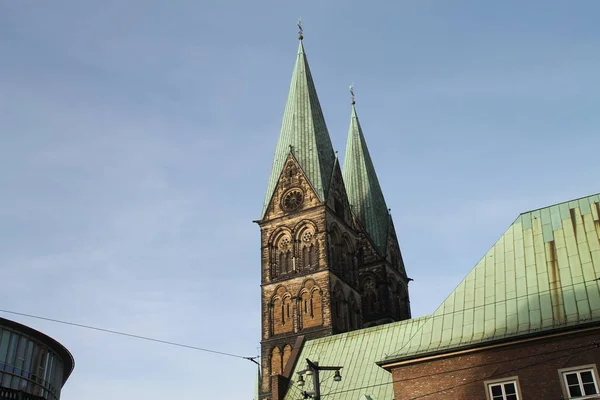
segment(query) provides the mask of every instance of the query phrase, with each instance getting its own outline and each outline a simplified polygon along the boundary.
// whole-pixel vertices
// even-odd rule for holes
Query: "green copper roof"
[[[281,173],[285,161],[290,151],[290,146],[301,167],[321,200],[325,201],[333,169],[335,157],[331,141],[319,102],[305,53],[302,40],[300,41],[296,61],[282,123],[281,129],[262,213],[263,216],[270,201]]]
[[[369,396],[374,400],[393,399],[392,375],[378,366],[376,362],[387,356],[391,350],[403,346],[426,321],[430,317],[423,317],[374,327],[331,336],[306,342],[296,363],[291,379],[296,380],[298,376],[296,372],[306,368],[306,358],[323,366],[342,366],[342,382],[333,382],[333,372],[321,372],[321,394],[324,399],[335,400],[358,399],[365,395]],[[285,400],[296,400],[302,398],[301,390],[293,383],[285,396]],[[302,390],[312,390],[312,377],[305,377],[306,383]]]
[[[387,206],[374,168],[354,105],[353,105],[346,149],[343,172],[343,177],[347,192],[349,201],[355,214],[381,252],[385,252],[389,228],[389,215]]]
[[[546,331],[600,320],[600,195],[586,197],[521,214],[489,251],[450,295],[422,326],[409,342],[396,348],[394,356],[387,359],[410,358],[432,352],[445,351],[488,341],[542,331]]]

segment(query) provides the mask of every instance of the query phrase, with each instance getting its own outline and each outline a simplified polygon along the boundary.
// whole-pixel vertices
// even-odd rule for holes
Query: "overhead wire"
[[[181,343],[170,341],[134,334],[98,327],[82,324],[35,315],[2,309],[0,309],[0,312],[32,318],[72,326],[118,335],[153,342],[199,351],[236,358],[248,360],[256,364],[259,363],[255,360],[259,358],[258,356],[249,357],[222,351],[215,350]]]

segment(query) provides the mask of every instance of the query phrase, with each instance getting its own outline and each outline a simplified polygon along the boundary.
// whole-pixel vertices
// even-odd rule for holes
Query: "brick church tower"
[[[353,101],[350,127],[343,172],[335,154],[322,112],[304,50],[303,37],[300,32],[300,42],[272,169],[259,225],[261,232],[261,291],[262,321],[260,399],[269,399],[278,375],[284,375],[298,337],[308,340],[409,318],[408,282],[393,225],[366,144]]]

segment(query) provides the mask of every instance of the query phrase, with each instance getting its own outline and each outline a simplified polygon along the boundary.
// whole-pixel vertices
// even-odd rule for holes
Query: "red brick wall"
[[[507,346],[491,348],[471,353],[395,367],[391,368],[394,384],[395,400],[414,399],[486,399],[485,381],[518,376],[522,399],[564,399],[558,369],[600,363],[600,348],[594,345],[592,341],[600,341],[600,328],[595,329],[521,343],[513,343]]]

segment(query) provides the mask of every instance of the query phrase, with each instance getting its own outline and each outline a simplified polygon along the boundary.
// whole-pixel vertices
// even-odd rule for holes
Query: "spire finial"
[[[299,28],[298,34],[298,38],[299,40],[303,40],[303,29],[301,23],[301,18],[299,18],[297,22],[298,30]]]
[[[351,99],[351,104],[354,105],[355,103],[355,97],[354,88],[354,84],[352,83],[349,88],[350,89]]]

